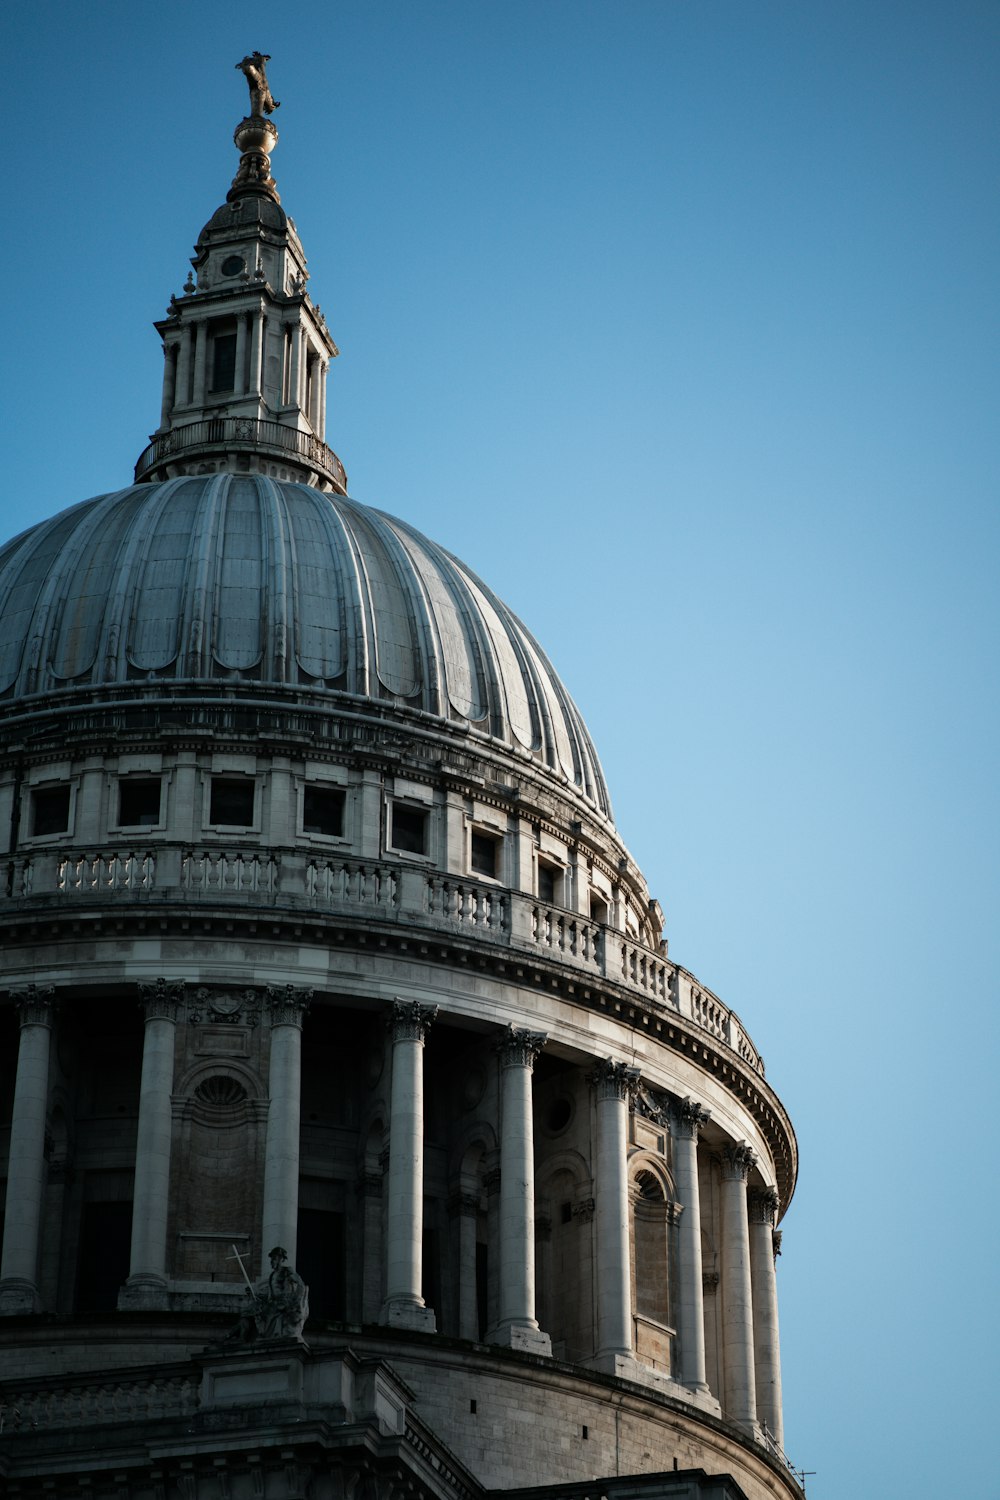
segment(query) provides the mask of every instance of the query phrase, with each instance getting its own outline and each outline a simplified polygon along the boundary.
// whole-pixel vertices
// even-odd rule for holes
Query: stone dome
[[[612,815],[605,779],[583,718],[536,641],[507,607],[462,563],[411,526],[357,502],[300,484],[222,473],[140,484],[86,501],[20,535],[0,549],[0,718],[23,714],[43,694],[48,713],[84,694],[116,697],[169,683],[192,689],[292,692],[357,712],[365,700],[379,711],[432,716],[442,728],[483,738],[496,748],[533,761],[607,817]]]

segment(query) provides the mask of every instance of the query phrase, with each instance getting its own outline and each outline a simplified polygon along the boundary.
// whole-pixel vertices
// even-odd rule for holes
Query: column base
[[[383,1304],[379,1319],[380,1326],[399,1328],[432,1333],[436,1332],[435,1313],[420,1300],[399,1297],[387,1299]]]
[[[151,1273],[140,1273],[130,1276],[119,1292],[116,1308],[121,1311],[161,1311],[168,1310],[170,1305],[168,1286],[166,1279]]]
[[[552,1353],[550,1336],[541,1330],[534,1320],[508,1320],[487,1333],[486,1342],[495,1345],[550,1358]]]
[[[9,1277],[0,1282],[0,1316],[11,1316],[40,1313],[43,1309],[35,1284],[25,1278]]]

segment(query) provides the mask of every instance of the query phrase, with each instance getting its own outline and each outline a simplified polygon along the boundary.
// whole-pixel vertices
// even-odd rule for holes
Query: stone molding
[[[590,1080],[596,1088],[598,1101],[613,1100],[619,1102],[631,1102],[637,1091],[641,1075],[639,1068],[631,1067],[623,1062],[609,1058],[597,1064],[590,1076]]]
[[[749,1221],[753,1224],[765,1224],[773,1227],[775,1216],[780,1205],[780,1201],[777,1192],[771,1188],[750,1191],[748,1202],[749,1214]]]
[[[746,1141],[725,1146],[718,1156],[723,1179],[727,1181],[741,1181],[746,1182],[750,1171],[757,1161],[756,1154]]]
[[[177,1022],[179,1009],[183,999],[186,981],[182,980],[170,980],[160,977],[151,983],[139,983],[140,1004],[147,1022],[156,1019],[166,1019],[172,1022]]]
[[[423,1044],[427,1033],[437,1016],[439,1007],[435,1005],[422,1005],[418,1002],[406,1002],[396,999],[392,1003],[387,1023],[394,1043],[401,1041],[415,1041]]]
[[[313,997],[313,990],[309,988],[300,988],[290,985],[281,987],[267,986],[265,991],[271,1026],[290,1025],[300,1028]]]
[[[572,1217],[579,1224],[592,1222],[597,1204],[594,1198],[590,1197],[574,1205],[571,1210]]]
[[[494,1047],[499,1055],[502,1069],[517,1066],[532,1070],[536,1059],[548,1040],[547,1034],[516,1027],[510,1023],[504,1036]]]
[[[22,989],[12,989],[8,992],[18,1014],[20,1026],[33,1025],[43,1025],[49,1027],[53,1025],[55,1012],[54,985],[39,986],[33,983]]]

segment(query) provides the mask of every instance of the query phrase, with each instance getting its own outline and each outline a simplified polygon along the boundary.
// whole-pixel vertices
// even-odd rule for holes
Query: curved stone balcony
[[[347,477],[343,465],[332,449],[311,434],[278,422],[239,416],[215,416],[175,427],[152,440],[135,464],[135,482],[169,478],[184,470],[177,468],[200,456],[217,461],[238,455],[258,457],[258,471],[267,472],[265,465],[267,458],[322,476],[337,494],[347,495]]]
[[[393,860],[319,856],[301,850],[179,845],[142,848],[138,846],[39,852],[11,861],[0,899],[0,913],[113,903],[205,904],[262,908],[274,911],[327,913],[456,937],[469,936],[482,943],[567,966],[582,977],[638,991],[650,1005],[681,1016],[737,1054],[743,1063],[763,1078],[764,1064],[736,1014],[684,969],[620,931],[518,891]]]

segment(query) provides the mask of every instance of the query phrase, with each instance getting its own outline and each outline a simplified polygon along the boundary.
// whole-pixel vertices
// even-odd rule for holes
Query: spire
[[[210,472],[263,473],[346,495],[346,475],[339,459],[325,443],[327,369],[338,352],[320,308],[308,295],[306,259],[294,225],[281,206],[269,163],[279,134],[268,117],[277,107],[266,78],[267,54],[253,52],[235,66],[245,74],[250,92],[250,114],[239,122],[233,136],[241,161],[226,200],[200,232],[182,296],[172,295],[166,318],[154,325],[163,340],[164,372],[160,425],[136,465],[136,481]]]

